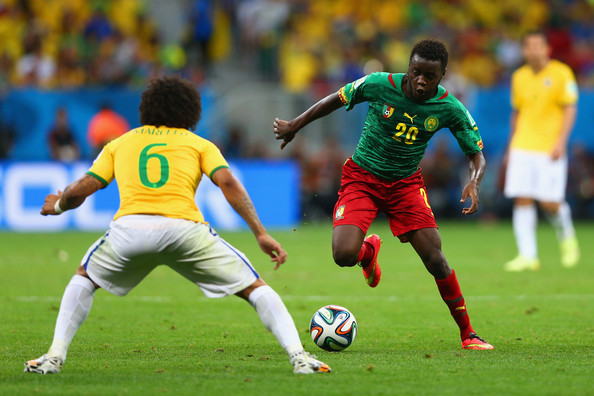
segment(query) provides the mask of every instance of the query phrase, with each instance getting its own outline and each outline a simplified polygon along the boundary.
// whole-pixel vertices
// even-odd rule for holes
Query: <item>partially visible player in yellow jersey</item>
[[[514,199],[513,224],[518,250],[518,256],[504,265],[506,271],[538,270],[540,266],[537,252],[536,231],[538,217],[536,201],[555,227],[560,244],[562,265],[569,268],[578,264],[580,254],[569,207],[565,199],[567,175],[567,147],[570,134],[574,125],[577,111],[578,90],[575,78],[570,68],[562,62],[550,58],[550,49],[545,33],[535,30],[525,35],[522,48],[526,64],[515,71],[512,77],[511,90],[512,115],[511,120],[511,136],[507,158],[505,196]]]
[[[551,59],[543,66],[542,70],[535,72],[531,65],[526,64],[515,71],[512,77],[511,101],[515,119],[510,149],[515,149],[540,152],[551,155],[554,160],[565,154],[569,135],[575,119],[575,108],[578,98],[577,86],[573,72],[567,65],[557,60]]]
[[[46,354],[25,363],[25,371],[44,374],[60,372],[72,339],[90,311],[96,289],[101,287],[118,296],[124,296],[158,265],[166,265],[201,288],[206,297],[215,298],[234,294],[246,300],[254,307],[262,322],[288,354],[295,374],[330,372],[329,366],[305,352],[293,320],[278,294],[264,282],[246,256],[221,238],[206,222],[196,206],[194,198],[201,178],[206,175],[221,189],[226,199],[251,228],[261,249],[271,257],[276,269],[286,261],[287,254],[279,243],[266,232],[243,185],[235,178],[217,147],[212,143],[192,133],[201,116],[201,102],[199,93],[191,82],[175,77],[160,77],[152,80],[142,95],[139,111],[141,127],[132,130],[106,145],[87,173],[57,194],[48,194],[41,215],[57,215],[80,206],[88,196],[116,180],[120,195],[120,208],[110,225],[110,229],[89,248],[75,274],[65,290],[57,320],[52,344]]]

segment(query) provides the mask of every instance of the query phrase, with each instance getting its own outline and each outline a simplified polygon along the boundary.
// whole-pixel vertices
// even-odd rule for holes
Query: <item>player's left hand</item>
[[[460,203],[464,203],[469,196],[471,200],[471,206],[467,208],[463,208],[462,213],[468,215],[475,213],[478,209],[479,202],[478,193],[478,187],[475,182],[470,182],[464,187],[461,198]]]
[[[564,144],[557,144],[551,153],[551,158],[554,162],[555,161],[562,157],[566,152],[566,145]]]
[[[273,270],[276,270],[286,261],[287,257],[287,252],[282,248],[281,244],[269,235],[267,233],[256,238],[261,249],[272,258],[271,261],[276,264]]]
[[[277,140],[283,140],[280,146],[281,150],[290,142],[294,139],[297,131],[292,131],[288,121],[282,120],[277,117],[273,123],[273,131]]]
[[[41,210],[40,214],[44,216],[51,215],[57,215],[59,214],[55,212],[55,205],[56,201],[60,198],[62,194],[62,190],[58,190],[56,194],[50,194],[46,196],[44,204]]]

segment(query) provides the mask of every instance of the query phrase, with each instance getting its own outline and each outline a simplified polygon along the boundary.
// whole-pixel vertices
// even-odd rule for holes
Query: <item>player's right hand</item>
[[[62,194],[62,190],[58,190],[57,194],[49,194],[46,196],[44,204],[41,210],[40,214],[44,216],[51,215],[57,215],[59,214],[55,212],[55,205],[56,201],[60,198]]]
[[[273,131],[277,140],[283,140],[280,146],[281,150],[290,142],[293,140],[296,134],[296,131],[290,131],[289,121],[282,120],[277,117],[273,123]]]

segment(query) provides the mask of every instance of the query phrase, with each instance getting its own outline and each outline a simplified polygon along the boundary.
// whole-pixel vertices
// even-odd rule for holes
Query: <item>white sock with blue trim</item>
[[[249,300],[250,304],[254,307],[265,327],[273,333],[279,343],[286,351],[291,356],[304,350],[300,339],[294,321],[280,297],[270,286],[266,285],[257,288],[250,293]]]
[[[93,300],[95,289],[93,282],[88,278],[78,275],[74,275],[65,290],[61,303],[59,312],[56,323],[53,342],[48,352],[48,356],[55,356],[60,357],[64,361],[66,358],[68,348],[75,334],[90,312]]]

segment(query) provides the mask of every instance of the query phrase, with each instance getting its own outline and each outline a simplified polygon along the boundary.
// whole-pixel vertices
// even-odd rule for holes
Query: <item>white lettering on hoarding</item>
[[[22,164],[8,167],[5,171],[5,177],[3,185],[4,199],[4,212],[6,225],[10,228],[17,230],[57,230],[66,228],[70,218],[70,212],[60,216],[53,216],[41,217],[40,211],[43,204],[43,200],[36,206],[25,206],[27,188],[41,189],[46,188],[48,193],[63,189],[68,183],[67,173],[62,165],[56,164],[46,164],[42,165],[32,164]]]
[[[107,229],[119,205],[119,199],[109,196],[107,201],[101,202],[104,209],[100,210],[95,206],[96,200],[105,198],[97,196],[101,191],[87,198],[83,204],[75,210],[67,212],[59,216],[41,216],[40,211],[46,195],[64,189],[68,184],[77,179],[88,170],[89,164],[83,162],[70,165],[55,163],[26,163],[0,164],[0,228],[7,228],[22,231],[58,231],[70,228],[101,231]],[[227,202],[222,192],[206,175],[201,182],[195,199],[197,205],[211,224],[221,229],[237,229],[244,226],[242,219]],[[232,166],[234,175],[241,180],[241,172]]]

